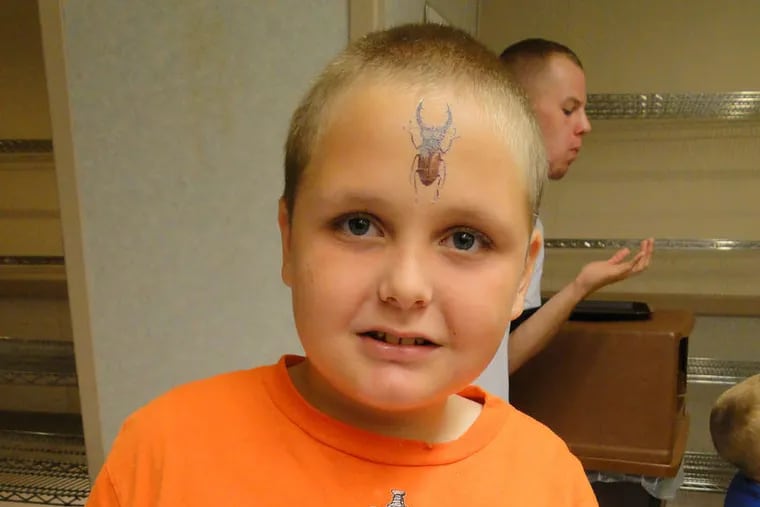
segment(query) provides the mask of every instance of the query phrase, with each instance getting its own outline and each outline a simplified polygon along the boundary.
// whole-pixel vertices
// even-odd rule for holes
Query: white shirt
[[[509,401],[508,347],[510,327],[508,325],[503,339],[496,353],[487,367],[476,380],[475,384],[493,394]],[[541,281],[544,258],[544,247],[542,241],[533,271],[530,283],[526,294],[525,309],[536,308],[541,305]],[[539,218],[535,226],[541,233],[543,239],[543,226]]]

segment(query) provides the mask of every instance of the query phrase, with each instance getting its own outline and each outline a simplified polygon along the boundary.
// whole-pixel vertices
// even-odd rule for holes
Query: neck
[[[467,431],[477,418],[482,408],[480,404],[457,395],[451,395],[422,407],[405,410],[385,410],[365,405],[338,392],[314,369],[307,359],[288,369],[291,380],[303,398],[311,405],[328,416],[354,427],[377,434],[391,437],[437,443],[455,440]]]

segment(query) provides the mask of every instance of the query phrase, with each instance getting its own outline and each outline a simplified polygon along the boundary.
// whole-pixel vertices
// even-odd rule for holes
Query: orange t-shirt
[[[117,506],[261,506],[420,507],[507,506],[530,507],[597,506],[595,497],[580,464],[565,444],[546,427],[478,388],[470,387],[461,394],[484,404],[481,413],[469,430],[456,441],[434,444],[377,435],[347,425],[329,417],[307,404],[291,383],[286,368],[302,359],[286,355],[275,365],[226,374],[176,388],[128,417],[94,486],[87,505],[92,507]]]

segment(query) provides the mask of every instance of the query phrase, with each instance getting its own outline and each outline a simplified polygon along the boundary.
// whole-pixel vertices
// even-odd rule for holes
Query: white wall
[[[283,145],[289,116],[313,76],[348,40],[348,14],[346,1],[165,0],[80,0],[62,3],[62,51],[68,100],[56,105],[56,91],[51,96],[57,165],[70,164],[70,188],[64,176],[61,201],[67,263],[76,263],[79,248],[84,266],[68,266],[72,294],[83,296],[71,301],[80,378],[92,375],[94,383],[82,397],[86,430],[99,420],[100,441],[87,445],[92,469],[100,466],[99,446],[107,451],[125,415],[175,384],[223,371],[273,362],[285,351],[299,351],[292,323],[289,295],[280,281],[280,250],[275,208],[282,188]],[[67,161],[66,130],[70,130],[71,154]],[[50,25],[43,22],[43,36],[50,37]],[[61,120],[68,105],[70,123]],[[47,61],[48,74],[56,65]],[[49,83],[61,77],[50,74]]]

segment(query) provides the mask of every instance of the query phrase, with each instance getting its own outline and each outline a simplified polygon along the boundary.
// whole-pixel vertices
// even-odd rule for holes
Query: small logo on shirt
[[[406,492],[402,490],[391,489],[392,498],[390,503],[386,504],[386,507],[407,507],[404,500]]]

